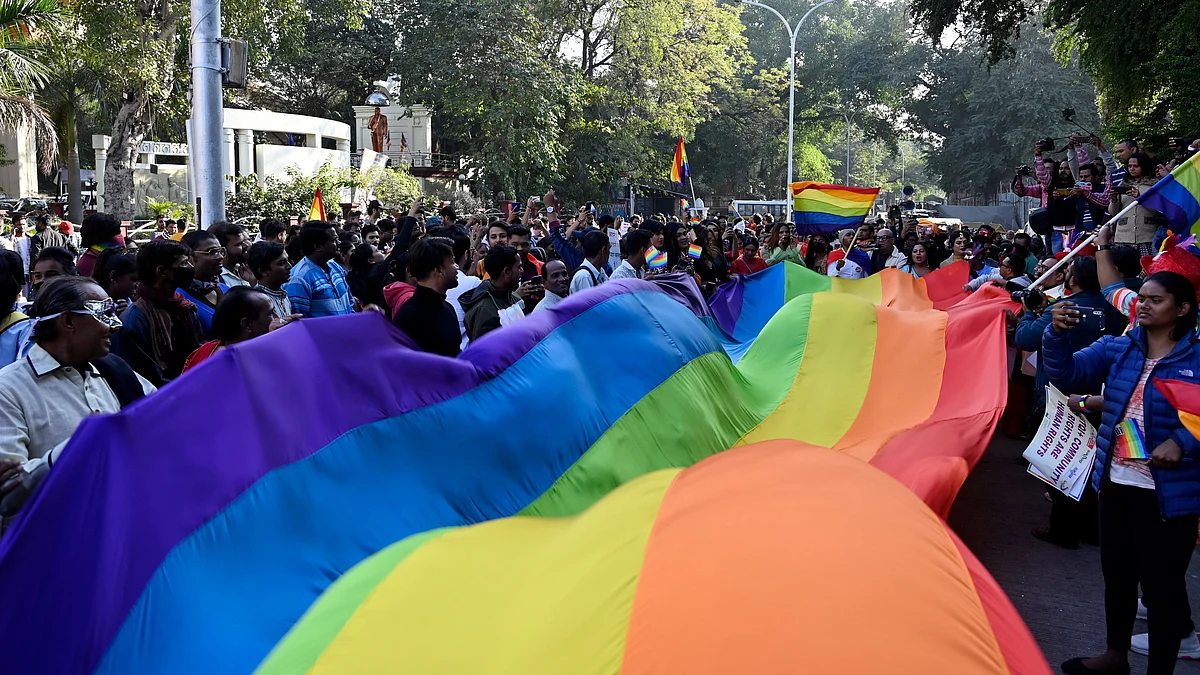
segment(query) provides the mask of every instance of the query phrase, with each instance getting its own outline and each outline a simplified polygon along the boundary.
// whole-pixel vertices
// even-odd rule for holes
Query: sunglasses
[[[198,251],[199,252],[211,256],[222,256],[226,255],[226,248],[219,246],[207,249]]]
[[[119,328],[123,324],[117,316],[115,304],[111,298],[103,300],[86,300],[83,308],[61,312],[36,318],[35,323],[51,320],[66,313],[90,315],[109,328]]]

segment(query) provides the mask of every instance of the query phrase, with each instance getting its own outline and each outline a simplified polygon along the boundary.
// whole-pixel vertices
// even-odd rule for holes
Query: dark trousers
[[[1128,651],[1136,614],[1139,581],[1148,612],[1149,628],[1149,656],[1148,675],[1173,674],[1180,641],[1190,623],[1190,610],[1184,578],[1197,540],[1198,517],[1194,515],[1167,519],[1161,518],[1155,491],[1112,483],[1106,480],[1099,494],[1101,561],[1105,584],[1105,605],[1108,648]]]
[[[1075,547],[1082,541],[1091,544],[1096,544],[1099,540],[1099,520],[1096,491],[1089,485],[1085,488],[1078,502],[1056,489],[1049,489],[1052,504],[1049,523],[1052,536],[1059,545]]]

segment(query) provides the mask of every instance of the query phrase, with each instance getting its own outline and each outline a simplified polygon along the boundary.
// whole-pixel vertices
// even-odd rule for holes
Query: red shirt
[[[748,262],[743,255],[733,262],[730,269],[732,273],[744,275],[749,275],[767,268],[768,264],[763,260],[761,256],[757,256]]]

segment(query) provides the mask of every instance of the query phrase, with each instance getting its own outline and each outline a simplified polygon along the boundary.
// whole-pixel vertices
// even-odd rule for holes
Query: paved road
[[[1025,473],[1026,464],[1017,462],[1025,444],[997,435],[982,460],[965,483],[948,521],[1001,585],[1030,628],[1054,670],[1070,657],[1100,653],[1104,646],[1103,588],[1097,547],[1085,545],[1073,552],[1036,540],[1028,533],[1033,527],[1047,524],[1050,505],[1044,498],[1045,486]],[[1200,556],[1195,556],[1187,577],[1194,618],[1200,622]],[[1175,673],[1200,675],[1200,662],[1180,661]],[[1133,673],[1145,673],[1145,660],[1133,654]],[[1145,623],[1138,623],[1139,631],[1145,629]]]

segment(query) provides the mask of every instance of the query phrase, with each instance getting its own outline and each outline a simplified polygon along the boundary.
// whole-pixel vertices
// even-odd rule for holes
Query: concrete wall
[[[181,204],[189,204],[188,183],[188,170],[186,165],[158,165],[158,173],[152,173],[147,169],[134,169],[135,198],[137,206],[136,211],[139,215],[148,213],[147,204],[148,197],[161,201],[166,200]]]
[[[22,125],[16,129],[0,128],[0,145],[4,146],[6,161],[11,163],[0,167],[0,195],[16,198],[36,195],[38,184],[37,154],[34,136],[27,126]]]
[[[314,148],[274,145],[255,145],[257,171],[260,178],[270,176],[283,177],[289,167],[296,166],[307,175],[315,174],[323,164],[328,163],[335,168],[350,166],[349,152]]]

